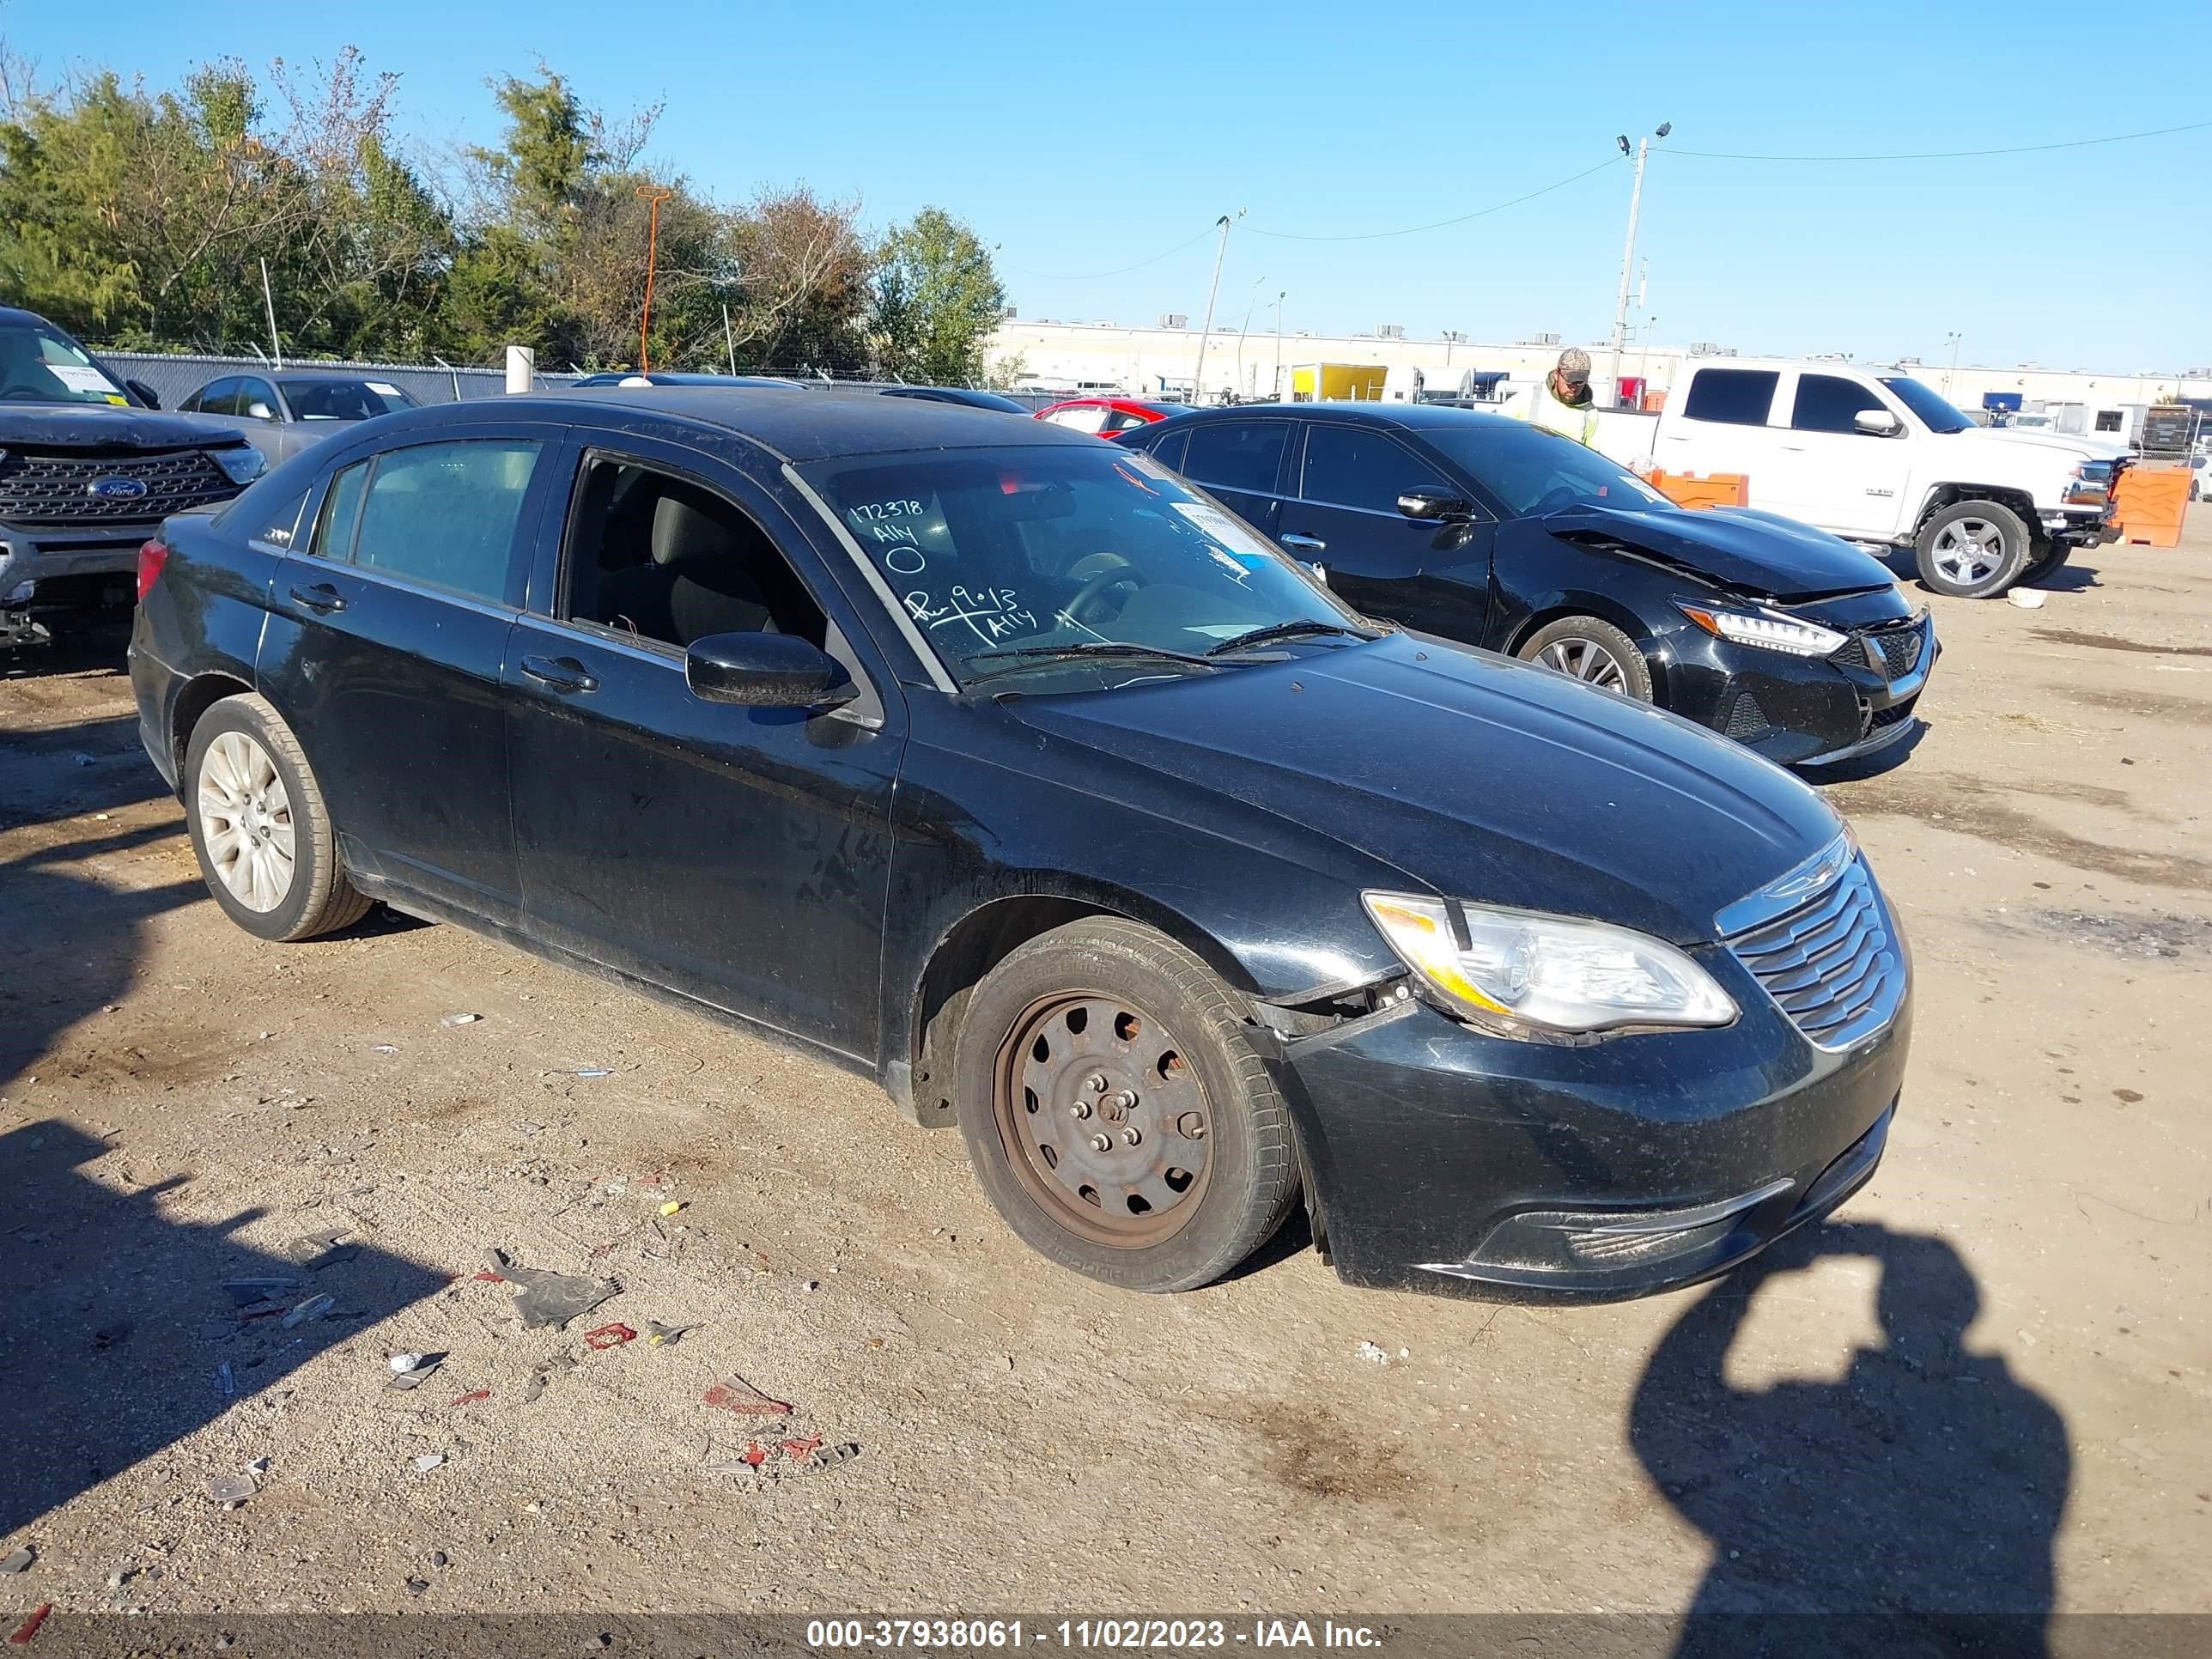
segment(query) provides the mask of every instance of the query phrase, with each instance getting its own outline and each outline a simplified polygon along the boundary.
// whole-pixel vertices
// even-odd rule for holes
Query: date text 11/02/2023
[[[1056,1620],[857,1618],[808,1621],[805,1639],[809,1649],[1013,1649],[1041,1645],[1081,1650],[1139,1650],[1244,1647],[1264,1649],[1319,1648],[1373,1649],[1382,1646],[1382,1633],[1371,1626],[1301,1619],[1253,1619],[1243,1624],[1219,1619],[1091,1619]]]

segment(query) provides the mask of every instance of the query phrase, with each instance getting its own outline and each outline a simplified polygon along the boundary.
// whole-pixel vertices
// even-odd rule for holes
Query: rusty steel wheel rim
[[[1127,1000],[1092,993],[1074,993],[1039,1000],[1023,1013],[1000,1049],[994,1075],[994,1115],[1009,1164],[1030,1197],[1066,1231],[1094,1244],[1138,1249],[1157,1244],[1177,1233],[1197,1211],[1210,1175],[1213,1112],[1197,1070],[1167,1026]]]

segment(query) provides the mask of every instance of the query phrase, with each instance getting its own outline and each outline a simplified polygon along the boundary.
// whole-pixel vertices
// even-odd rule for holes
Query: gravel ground
[[[773,1047],[448,928],[376,917],[344,937],[272,948],[228,926],[200,885],[178,811],[139,753],[118,637],[106,635],[21,664],[0,687],[0,1225],[9,1270],[0,1331],[0,1549],[35,1552],[0,1601],[174,1613],[544,1610],[1677,1611],[1691,1605],[2211,1612],[2212,1125],[2203,1109],[2212,1034],[2212,535],[2177,550],[2100,549],[2056,581],[2042,610],[1934,600],[1948,653],[1923,705],[1930,729],[1901,765],[1824,787],[1856,823],[1915,942],[1919,989],[1911,1073],[1886,1166],[1829,1228],[1714,1288],[1610,1309],[1540,1312],[1350,1290],[1293,1243],[1229,1283],[1171,1300],[1123,1297],[1055,1270],[1017,1245],[981,1201],[955,1136],[906,1127],[871,1086]],[[560,1333],[522,1328],[507,1285],[476,1278],[495,1246],[523,1265],[618,1280],[620,1295]],[[323,1318],[241,1318],[226,1280],[289,1276],[287,1302],[328,1293]],[[792,1407],[787,1420],[718,1410],[702,1395],[731,1376]],[[358,1253],[311,1272],[286,1259],[291,1240],[342,1229]],[[690,1323],[674,1343],[587,1349],[586,1329]],[[392,1391],[388,1353],[448,1355],[419,1389]],[[858,1457],[810,1469],[781,1443],[818,1436]],[[266,1459],[249,1499],[225,1508],[206,1486]]]

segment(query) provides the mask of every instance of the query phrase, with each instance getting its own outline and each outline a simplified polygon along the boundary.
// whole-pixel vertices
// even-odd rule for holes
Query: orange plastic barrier
[[[2178,545],[2187,502],[2190,468],[2146,462],[2129,466],[2123,471],[2116,494],[2122,540],[2132,544],[2167,549]]]
[[[1654,414],[1662,412],[1666,405],[1668,393],[1665,390],[1648,390],[1644,392],[1641,406],[1644,412]]]
[[[1714,474],[1701,477],[1693,473],[1672,474],[1656,470],[1648,476],[1648,482],[1669,499],[1684,507],[1747,507],[1750,505],[1748,475]]]

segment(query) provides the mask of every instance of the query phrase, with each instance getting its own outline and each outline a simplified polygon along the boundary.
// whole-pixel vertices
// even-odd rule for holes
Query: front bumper
[[[2087,547],[2107,544],[2118,539],[2122,532],[2116,507],[2102,507],[2092,510],[2073,509],[2040,510],[2038,516],[2042,528],[2052,540],[2073,547]]]
[[[33,532],[0,524],[0,646],[33,642],[44,637],[45,630],[33,616],[37,611],[127,605],[134,596],[137,553],[143,542],[159,531],[157,521],[140,524],[106,524],[87,530],[40,529]]]
[[[1521,1302],[1613,1301],[1677,1288],[1720,1273],[1840,1204],[1871,1176],[1883,1151],[1910,1045],[1909,993],[1885,1028],[1841,1053],[1820,1050],[1798,1033],[1756,981],[1724,954],[1705,959],[1745,1012],[1723,1030],[1637,1035],[1578,1048],[1515,1042],[1477,1031],[1417,1000],[1352,1024],[1341,1037],[1287,1044],[1282,1060],[1333,1262],[1352,1284]]]
[[[1812,658],[1724,641],[1695,629],[1672,635],[1664,673],[1664,702],[1673,711],[1717,731],[1781,765],[1823,765],[1863,755],[1906,738],[1917,726],[1913,711],[1942,652],[1930,615],[1917,619],[1917,644],[1906,667],[1892,678],[1888,658],[1871,639],[1881,633],[1896,634],[1905,618],[1869,625],[1823,613],[1828,607],[1806,606],[1802,614],[1853,634],[1852,641],[1829,658]]]

